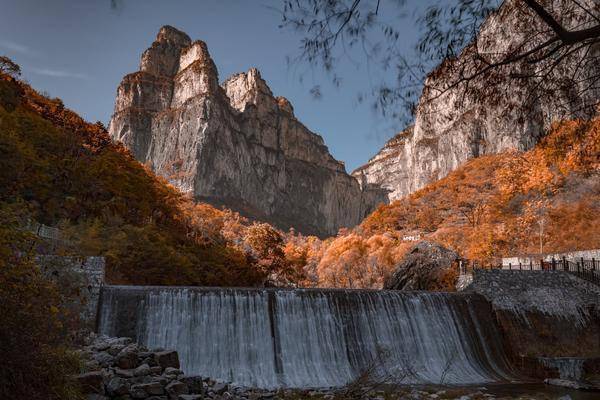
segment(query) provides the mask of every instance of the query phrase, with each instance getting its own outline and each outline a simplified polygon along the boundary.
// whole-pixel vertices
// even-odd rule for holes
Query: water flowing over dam
[[[99,318],[99,333],[115,336],[129,336],[150,348],[176,349],[179,353],[183,371],[188,375],[198,375],[236,383],[242,385],[266,388],[287,387],[328,387],[345,385],[366,370],[371,369],[400,383],[472,384],[510,379],[510,370],[488,303],[479,295],[463,294],[354,290],[195,288],[107,286],[103,288]]]

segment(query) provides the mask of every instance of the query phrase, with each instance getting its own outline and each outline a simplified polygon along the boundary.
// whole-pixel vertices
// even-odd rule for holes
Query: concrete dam
[[[474,384],[511,380],[511,371],[489,303],[481,295],[471,294],[324,289],[265,289],[105,286],[102,291],[98,317],[99,333],[114,336],[128,336],[150,348],[176,349],[179,353],[183,370],[189,375],[197,375],[259,388],[310,388],[343,386],[368,370],[396,383],[409,384],[432,383],[457,384]]]

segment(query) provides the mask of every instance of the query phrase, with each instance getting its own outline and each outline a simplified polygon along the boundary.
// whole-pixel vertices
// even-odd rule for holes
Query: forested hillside
[[[407,237],[433,240],[457,251],[461,256],[483,264],[495,262],[503,255],[544,251],[563,251],[597,247],[600,242],[600,120],[564,122],[556,125],[537,147],[527,152],[512,151],[473,159],[446,177],[405,198],[379,208],[354,229],[342,229],[337,236],[324,240],[291,232],[283,233],[264,223],[250,221],[231,211],[195,203],[135,160],[125,148],[111,142],[102,124],[89,124],[63,106],[61,101],[40,95],[29,86],[4,75],[0,83],[0,152],[0,204],[4,215],[60,227],[67,240],[66,252],[107,256],[109,282],[131,284],[261,286],[265,284],[346,287],[380,287],[404,254],[415,243]]]
[[[497,262],[501,256],[547,252],[557,252],[598,247],[600,243],[600,119],[588,121],[568,121],[557,124],[538,146],[527,152],[512,151],[473,159],[446,177],[409,196],[388,205],[381,206],[352,231],[342,232],[334,239],[323,242],[319,250],[320,254],[313,266],[318,285],[365,287],[380,285],[404,253],[415,242],[404,239],[430,239],[457,251],[461,256],[484,265]]]
[[[66,241],[63,251],[78,254],[103,255],[107,257],[107,278],[110,283],[140,284],[252,286],[265,284],[271,278],[285,283],[288,279],[296,280],[295,271],[283,254],[283,236],[267,224],[251,223],[232,212],[194,203],[143,166],[121,145],[112,143],[102,123],[90,124],[62,105],[61,99],[51,99],[38,93],[26,84],[6,75],[0,75],[0,206],[5,217],[19,220],[24,227],[31,220],[60,228]]]

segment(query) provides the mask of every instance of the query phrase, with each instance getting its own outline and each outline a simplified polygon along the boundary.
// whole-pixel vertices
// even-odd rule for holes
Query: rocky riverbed
[[[337,400],[346,399],[366,399],[377,400],[400,399],[425,400],[446,399],[473,400],[514,399],[542,399],[585,400],[595,398],[563,391],[547,390],[542,386],[527,390],[516,388],[496,390],[485,387],[453,388],[434,386],[411,387],[380,385],[371,381],[363,383],[355,383],[343,388],[310,390],[290,389],[270,390],[242,387],[224,382],[218,382],[206,377],[188,376],[181,370],[178,353],[172,350],[158,349],[150,350],[133,342],[130,338],[116,338],[92,335],[86,340],[86,344],[78,351],[82,359],[84,371],[75,377],[88,400],[198,400],[202,399],[233,400],[288,399],[292,400],[309,399]]]

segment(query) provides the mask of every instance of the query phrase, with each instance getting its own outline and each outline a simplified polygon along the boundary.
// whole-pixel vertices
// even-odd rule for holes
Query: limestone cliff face
[[[442,178],[469,159],[481,155],[498,153],[509,149],[526,150],[534,146],[549,128],[552,122],[559,119],[586,116],[580,109],[583,104],[596,104],[600,98],[598,87],[590,90],[584,90],[591,78],[600,74],[600,65],[592,60],[600,54],[600,46],[596,46],[588,55],[576,52],[570,56],[555,70],[553,79],[558,79],[562,76],[572,76],[576,70],[582,76],[581,83],[565,85],[564,90],[550,94],[530,79],[525,85],[522,80],[513,79],[499,84],[496,95],[482,96],[481,93],[490,82],[483,79],[471,81],[469,90],[460,85],[433,100],[427,101],[430,93],[424,93],[417,109],[414,125],[394,137],[365,165],[351,173],[363,182],[379,185],[390,190],[390,200],[394,200],[416,191],[432,181]],[[509,53],[525,40],[521,32],[528,30],[530,25],[537,23],[513,0],[508,0],[482,25],[477,42],[468,46],[457,60],[447,61],[428,76],[428,86],[442,88],[457,80],[460,67],[473,51],[494,56]],[[516,66],[521,73],[532,73],[531,66],[524,63]],[[564,5],[562,0],[547,0],[547,4],[559,9]],[[578,26],[577,21],[562,21],[569,26]]]
[[[122,141],[140,162],[146,163],[183,190],[192,193],[197,200],[226,206],[250,217],[271,222],[282,228],[292,227],[306,234],[328,235],[336,233],[339,228],[354,226],[379,203],[386,200],[385,192],[367,185],[362,189],[357,180],[345,172],[344,165],[332,157],[320,136],[311,132],[295,118],[291,104],[284,97],[275,97],[256,69],[233,76],[220,85],[216,68],[208,52],[206,44],[200,41],[192,42],[187,35],[171,27],[163,27],[151,47],[143,53],[139,71],[125,76],[118,89],[114,113],[108,129],[114,140]]]

